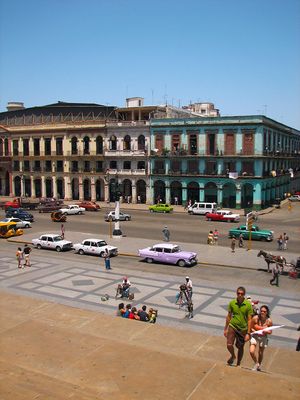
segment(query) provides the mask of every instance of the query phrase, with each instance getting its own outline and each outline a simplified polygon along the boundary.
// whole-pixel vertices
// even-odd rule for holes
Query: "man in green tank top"
[[[246,291],[244,287],[239,287],[237,290],[237,298],[229,302],[228,308],[228,312],[224,329],[224,335],[227,339],[227,348],[231,355],[227,362],[228,365],[232,365],[236,358],[234,350],[234,342],[238,350],[237,359],[237,367],[241,363],[243,356],[244,350],[244,346],[245,342],[250,340],[251,324],[251,320],[253,312],[251,303],[247,300],[245,298]]]

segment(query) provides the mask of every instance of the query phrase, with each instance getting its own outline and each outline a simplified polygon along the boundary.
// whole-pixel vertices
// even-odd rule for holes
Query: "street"
[[[219,246],[229,247],[228,230],[245,223],[245,218],[243,215],[239,223],[215,222],[208,222],[203,216],[189,215],[185,212],[175,212],[171,214],[166,214],[150,213],[149,211],[126,208],[122,208],[121,204],[121,210],[130,213],[132,217],[132,221],[120,222],[121,229],[123,234],[129,237],[145,238],[152,239],[156,242],[162,241],[162,230],[165,225],[169,228],[171,235],[171,242],[201,243],[206,244],[208,232],[217,228],[219,232]],[[289,235],[288,250],[294,253],[299,253],[300,223],[300,202],[298,203],[293,203],[292,210],[288,211],[288,205],[286,204],[280,209],[276,209],[271,213],[259,216],[257,224],[261,229],[269,229],[274,231],[274,238],[273,242],[263,242],[263,246],[265,250],[271,252],[277,249],[277,237],[285,232]],[[66,232],[70,231],[79,232],[86,232],[95,237],[101,238],[101,235],[109,235],[110,231],[110,223],[104,221],[104,216],[107,210],[111,210],[114,208],[104,208],[99,212],[87,212],[83,215],[78,215],[68,216],[65,225]],[[36,211],[32,211],[35,221],[30,229],[30,233],[37,232],[60,231],[60,223],[55,223],[51,221],[50,213],[41,214]],[[261,241],[252,241],[251,247],[254,249],[260,249],[262,245]],[[23,237],[26,241],[26,230],[25,229]],[[4,212],[3,210],[0,215],[3,216]],[[245,248],[248,242],[245,240]],[[111,230],[114,226],[114,223],[112,223]],[[137,204],[134,208],[138,208]]]

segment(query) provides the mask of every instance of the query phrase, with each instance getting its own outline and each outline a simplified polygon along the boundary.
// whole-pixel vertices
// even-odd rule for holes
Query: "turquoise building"
[[[185,204],[189,201],[198,201],[217,202],[219,206],[231,208],[252,208],[258,210],[267,207],[280,199],[284,199],[286,194],[300,189],[300,131],[294,129],[264,116],[233,116],[231,117],[207,117],[176,119],[152,119],[150,123],[150,189],[153,202],[161,201],[173,204]]]

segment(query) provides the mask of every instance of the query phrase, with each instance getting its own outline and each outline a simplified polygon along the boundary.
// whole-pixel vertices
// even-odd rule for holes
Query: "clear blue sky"
[[[238,115],[263,114],[300,130],[300,0],[148,0],[0,0],[0,111],[5,111],[7,101],[23,101],[26,107],[50,104],[58,101],[87,102],[124,106],[126,97],[140,96],[145,98],[145,105],[167,103],[177,106],[199,101],[212,101],[223,115]]]

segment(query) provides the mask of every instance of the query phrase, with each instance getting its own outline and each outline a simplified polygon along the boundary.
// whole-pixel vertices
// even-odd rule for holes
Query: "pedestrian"
[[[149,321],[149,317],[147,311],[146,312],[147,308],[146,305],[143,305],[141,310],[138,311],[138,316],[140,317],[140,321],[147,322]]]
[[[31,267],[30,258],[31,249],[28,244],[25,244],[24,247],[23,251],[24,255],[25,262],[24,263],[24,267]]]
[[[218,245],[218,241],[219,233],[217,229],[215,229],[213,233],[213,238],[215,246],[216,245]]]
[[[23,268],[22,265],[23,256],[23,252],[21,248],[19,246],[16,253],[16,256],[18,264],[18,268]]]
[[[231,241],[231,249],[232,253],[235,253],[236,240],[234,236]]]
[[[283,250],[283,237],[284,236],[280,235],[277,240],[278,249],[276,250]]]
[[[138,204],[142,203],[141,202],[141,196],[139,195],[138,194],[137,199]]]
[[[230,358],[226,361],[228,365],[233,365],[236,358],[234,348],[234,343],[238,350],[237,359],[237,367],[241,364],[244,352],[244,343],[250,340],[251,324],[253,310],[251,304],[245,297],[246,292],[245,288],[241,286],[236,289],[237,297],[229,302],[228,309],[228,313],[226,319],[224,330],[224,335],[227,340],[227,348],[230,354]]]
[[[167,242],[169,242],[170,238],[170,232],[167,226],[166,225],[162,231],[163,233],[163,240]]]
[[[112,269],[110,265],[110,255],[108,249],[106,248],[103,256],[105,260],[105,266],[106,270],[110,270]]]
[[[191,279],[190,280],[189,276],[186,276],[186,281],[185,283],[189,299],[191,300],[192,298],[193,291],[193,287]]]
[[[65,229],[64,224],[61,224],[61,236],[64,241],[65,235]]]
[[[212,245],[214,244],[214,235],[212,230],[211,230],[208,235],[207,240],[207,244]]]
[[[253,332],[269,327],[273,325],[270,316],[270,312],[268,306],[262,304],[259,314],[252,317],[251,324],[251,335],[249,351],[252,358],[254,362],[254,366],[251,370],[261,371],[261,366],[263,359],[264,351],[268,344],[268,335],[272,333],[271,331],[266,332],[261,335],[253,334]],[[258,346],[258,357],[256,354],[256,350]]]
[[[178,205],[178,198],[176,195],[174,198],[174,204],[177,205]]]
[[[244,241],[242,233],[239,235],[239,247],[242,248],[244,247]]]
[[[279,266],[277,262],[273,264],[272,270],[272,274],[273,278],[270,280],[270,284],[273,285],[274,280],[275,282],[275,284],[278,288],[279,286]]]
[[[289,238],[287,234],[285,232],[283,235],[283,250],[287,250],[287,245]]]

